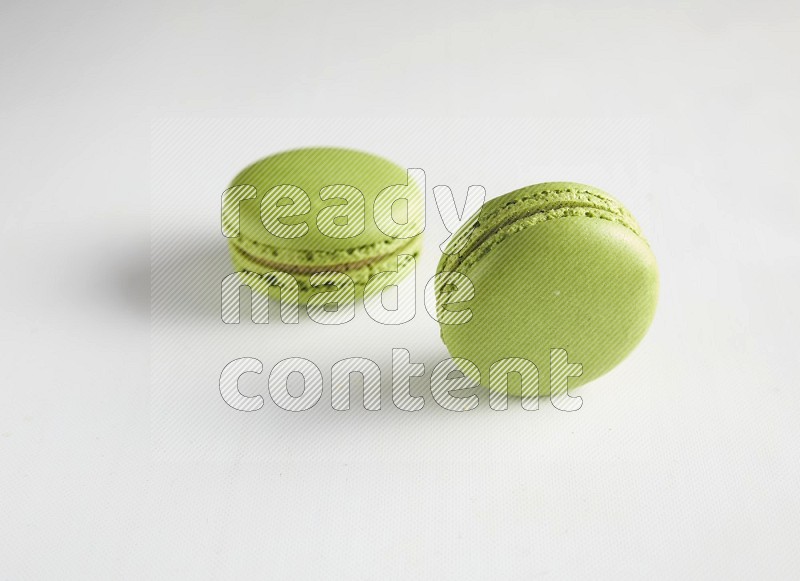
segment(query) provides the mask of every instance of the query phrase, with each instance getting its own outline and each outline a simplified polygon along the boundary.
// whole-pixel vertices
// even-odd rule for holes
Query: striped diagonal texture
[[[363,405],[366,410],[375,411],[381,409],[381,370],[377,363],[367,358],[353,357],[336,362],[331,368],[331,405],[334,410],[349,410],[353,375],[361,374],[363,382]]]
[[[260,215],[262,223],[267,230],[274,236],[287,239],[300,238],[308,233],[310,227],[304,220],[297,223],[287,223],[281,219],[307,215],[311,210],[311,204],[308,195],[300,188],[291,184],[274,186],[264,193],[260,203]]]
[[[317,365],[307,359],[299,357],[291,357],[278,362],[272,369],[269,376],[269,393],[274,403],[281,408],[288,411],[298,412],[307,410],[314,406],[322,396],[323,388],[323,376]],[[300,395],[294,396],[288,391],[289,375],[299,373],[303,379],[303,390]]]
[[[459,412],[468,411],[476,408],[480,402],[479,397],[474,393],[464,393],[457,395],[451,392],[458,392],[464,390],[477,388],[480,384],[473,378],[479,374],[478,368],[471,362],[465,359],[445,359],[437,364],[433,369],[430,382],[432,396],[435,402],[446,410]],[[455,377],[449,377],[454,373],[458,375]]]
[[[521,396],[522,409],[531,411],[538,410],[539,382],[539,370],[533,362],[523,358],[513,357],[498,360],[491,366],[489,382],[490,388],[490,407],[495,410],[507,410],[507,396],[510,390],[513,395]],[[508,390],[512,373],[519,381],[519,389]]]
[[[456,271],[444,271],[436,274],[432,280],[433,291],[435,295],[436,309],[436,320],[442,325],[457,325],[464,324],[470,321],[472,317],[472,312],[468,306],[464,308],[458,308],[458,303],[465,303],[471,300],[475,295],[474,283],[464,274]]]
[[[420,396],[411,395],[411,378],[423,376],[425,371],[424,363],[411,363],[409,351],[403,348],[396,348],[392,350],[392,398],[396,407],[404,411],[418,411],[424,407],[424,398]]]
[[[310,296],[307,302],[306,309],[308,317],[319,324],[328,325],[342,325],[352,320],[355,316],[355,286],[351,278],[344,273],[338,272],[320,272],[312,275],[310,281],[311,286],[322,290]]]
[[[366,209],[364,197],[361,191],[352,186],[344,184],[334,184],[321,189],[319,196],[323,201],[342,200],[339,204],[324,207],[317,213],[317,227],[323,235],[331,237],[344,239],[356,237],[364,231],[366,220]]]
[[[414,237],[422,233],[425,226],[425,205],[423,196],[412,194],[419,189],[417,184],[422,184],[422,189],[424,193],[425,175],[423,170],[415,168],[408,170],[408,184],[389,186],[380,192],[374,202],[374,218],[377,226],[386,235],[396,239],[402,239]]]
[[[221,312],[223,322],[227,324],[238,324],[240,320],[240,288],[244,286],[251,290],[251,315],[254,323],[269,323],[269,288],[274,287],[279,288],[281,301],[280,312],[281,320],[287,324],[299,324],[298,294],[299,294],[297,281],[290,274],[277,271],[261,274],[245,271],[232,273],[224,278],[221,285]]]
[[[486,191],[483,186],[473,185],[468,188],[466,200],[462,212],[459,214],[452,191],[447,185],[435,186],[432,190],[439,213],[450,235],[440,245],[440,251],[451,254],[460,252],[469,240],[470,235],[462,235],[455,238],[463,226],[469,222],[480,218],[480,213],[486,197]]]
[[[237,410],[246,412],[260,410],[264,404],[263,396],[258,395],[250,397],[242,395],[238,388],[238,382],[241,375],[250,372],[260,374],[263,370],[263,365],[260,360],[254,358],[244,357],[235,360],[226,365],[221,374],[219,382],[219,387],[222,398],[228,405]]]
[[[582,405],[582,398],[578,396],[570,396],[568,392],[568,377],[579,377],[582,373],[582,365],[579,363],[569,363],[567,350],[557,348],[553,348],[550,352],[550,398],[553,406],[562,411],[577,411]]]
[[[257,190],[253,185],[243,184],[228,188],[222,195],[222,207],[221,211],[222,221],[222,232],[225,237],[232,238],[239,236],[240,230],[240,203],[244,200],[256,198]]]

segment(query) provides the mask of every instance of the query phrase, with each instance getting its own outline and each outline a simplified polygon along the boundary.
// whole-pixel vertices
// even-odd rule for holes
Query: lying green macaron
[[[457,272],[466,276],[474,287],[474,295],[467,303],[446,306],[455,288],[450,284],[437,284],[438,308],[453,311],[470,309],[472,318],[463,324],[441,324],[441,336],[452,356],[469,360],[475,365],[461,364],[463,373],[489,388],[490,368],[497,361],[511,357],[529,360],[538,367],[539,395],[550,393],[550,349],[565,349],[569,362],[582,364],[582,375],[569,379],[569,388],[582,385],[610,371],[632,351],[644,336],[654,316],[658,296],[659,276],[655,258],[635,219],[619,202],[598,188],[574,183],[558,182],[529,186],[487,202],[482,209],[455,234],[439,264],[438,272]],[[508,381],[508,394],[520,395],[520,382]]]
[[[398,255],[418,256],[421,246],[421,234],[424,224],[424,194],[413,180],[409,181],[406,169],[376,155],[348,149],[319,147],[286,151],[263,159],[247,167],[234,178],[230,188],[252,186],[257,194],[239,202],[239,232],[229,240],[230,254],[237,270],[261,274],[278,271],[292,275],[299,285],[299,299],[302,304],[317,290],[311,276],[320,272],[335,272],[347,274],[354,281],[356,296],[363,295],[365,284],[374,273],[397,270]]]

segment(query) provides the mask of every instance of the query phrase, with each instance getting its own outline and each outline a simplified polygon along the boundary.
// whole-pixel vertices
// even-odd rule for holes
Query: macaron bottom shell
[[[535,223],[527,227],[511,226],[511,232],[497,231],[497,243],[488,240],[480,258],[462,272],[471,280],[475,291],[474,297],[460,308],[470,308],[472,319],[461,325],[441,325],[441,335],[452,357],[470,360],[481,375],[474,374],[472,366],[462,365],[462,372],[490,389],[490,370],[493,363],[511,357],[527,359],[537,366],[539,395],[550,394],[550,349],[566,349],[569,362],[582,364],[582,375],[568,379],[569,388],[582,385],[605,374],[621,362],[643,338],[654,316],[658,295],[658,268],[649,246],[641,237],[620,223],[600,218],[566,216]],[[507,393],[519,396],[521,384],[510,374]]]

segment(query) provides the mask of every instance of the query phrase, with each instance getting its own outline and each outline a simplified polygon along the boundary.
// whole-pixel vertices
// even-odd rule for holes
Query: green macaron
[[[618,201],[598,188],[575,183],[561,182],[532,185],[491,200],[453,236],[437,272],[457,272],[469,279],[475,295],[458,305],[453,300],[453,293],[465,297],[464,284],[450,282],[443,276],[437,279],[437,302],[440,312],[470,311],[469,319],[462,314],[460,324],[441,324],[441,336],[451,355],[459,360],[464,374],[490,388],[491,365],[506,358],[519,358],[532,362],[538,370],[539,395],[550,393],[550,363],[553,350],[565,350],[569,363],[580,363],[582,374],[568,379],[570,389],[602,376],[622,361],[643,338],[655,314],[659,283],[656,260],[635,219]],[[508,394],[520,395],[521,381],[508,381]]]
[[[424,194],[404,168],[376,155],[348,149],[325,147],[317,147],[285,151],[258,161],[241,171],[233,180],[230,191],[250,191],[249,197],[238,202],[239,228],[229,240],[230,251],[236,271],[263,274],[276,271],[290,274],[298,282],[300,303],[304,303],[323,286],[316,283],[315,273],[344,273],[353,280],[356,296],[363,296],[366,283],[375,273],[397,271],[399,255],[418,256],[421,248],[421,233],[424,226]]]

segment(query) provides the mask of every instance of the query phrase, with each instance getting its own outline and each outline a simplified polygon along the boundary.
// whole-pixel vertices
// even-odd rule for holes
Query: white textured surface
[[[16,2],[6,6],[0,24],[3,80],[0,149],[3,171],[0,265],[6,277],[0,338],[4,374],[0,426],[0,578],[461,578],[797,578],[800,470],[796,358],[800,269],[800,197],[797,193],[799,10],[791,3],[521,2],[500,7],[495,3],[298,3],[286,6],[179,3],[121,7],[72,3],[47,5]],[[662,299],[653,330],[629,361],[582,393],[585,408],[568,415],[546,406],[529,416],[485,409],[460,414],[436,410],[432,401],[418,414],[319,411],[288,419],[274,410],[226,416],[182,400],[187,415],[200,408],[210,420],[205,440],[178,441],[166,454],[150,445],[160,425],[150,407],[153,364],[149,305],[151,174],[162,157],[151,151],[151,124],[158,117],[302,118],[372,117],[412,119],[382,143],[370,122],[336,140],[396,157],[417,151],[432,186],[446,183],[459,195],[478,182],[492,195],[570,170],[566,178],[599,183],[631,206],[656,250],[663,276]],[[392,346],[408,347],[413,359],[434,363],[445,354],[430,319],[409,339],[401,330],[381,338],[357,334],[328,353],[306,355],[327,370],[335,357],[377,353],[385,370]],[[204,166],[198,200],[216,196],[258,142],[223,147],[216,166]],[[491,134],[498,117],[534,117],[552,128],[528,141]],[[413,148],[421,117],[466,117]],[[208,349],[209,336],[199,321],[185,326],[186,348]],[[251,325],[222,343],[237,358],[259,330]],[[200,202],[186,211],[186,237],[205,231]],[[637,202],[608,183],[636,179],[649,195]],[[306,144],[313,135],[281,133],[268,143],[280,148]],[[212,382],[196,385],[197,401],[221,402]],[[208,307],[196,294],[176,306],[176,316]],[[596,149],[567,147],[583,128]],[[594,131],[602,117],[622,131],[617,135]],[[575,118],[572,133],[553,130],[563,118]],[[629,173],[631,150],[639,151],[636,178]],[[649,140],[647,148],[630,148],[630,135]],[[297,330],[295,355],[310,347]],[[464,141],[463,126],[486,139]],[[191,261],[205,257],[202,235]],[[429,240],[426,260],[433,260],[436,240]],[[315,342],[336,336],[327,328]]]

